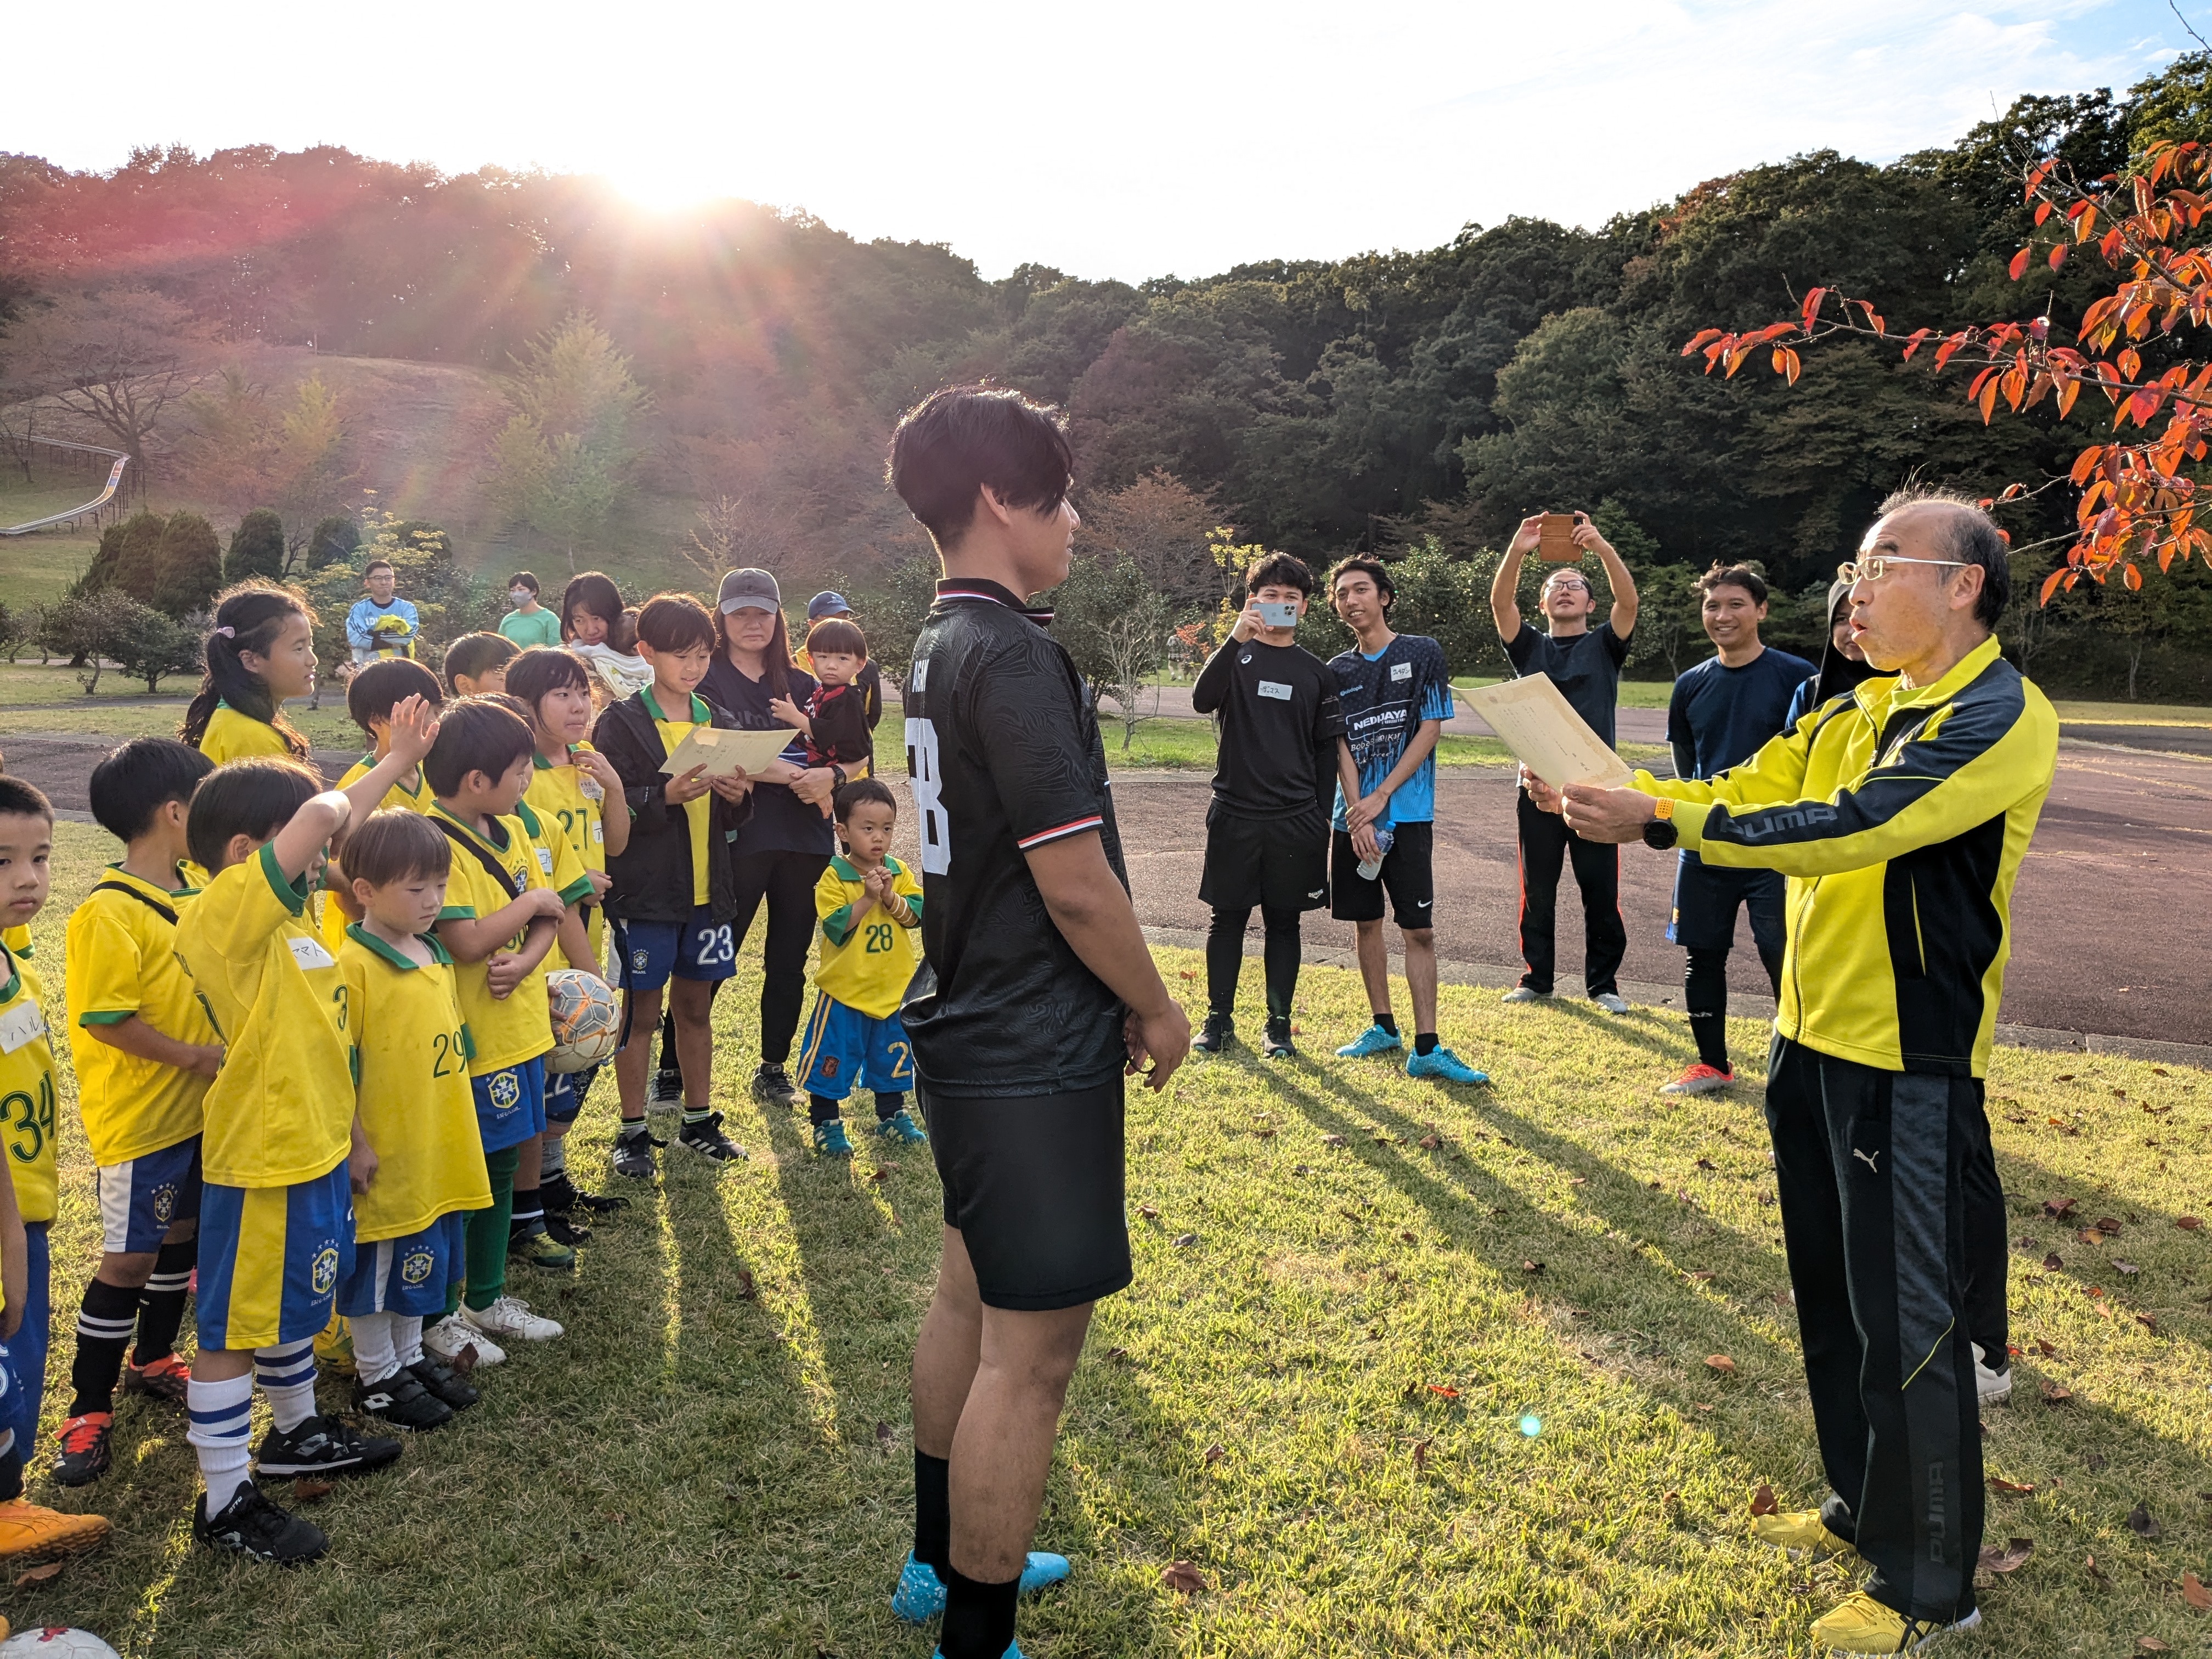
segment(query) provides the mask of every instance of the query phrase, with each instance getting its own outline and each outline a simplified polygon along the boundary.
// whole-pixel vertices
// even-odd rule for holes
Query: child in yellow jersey
[[[393,1462],[401,1448],[315,1414],[313,1338],[327,1322],[354,1249],[349,1157],[360,1143],[347,1036],[347,991],[343,975],[306,917],[307,899],[329,842],[356,818],[366,818],[393,782],[427,755],[438,726],[435,712],[417,698],[392,709],[391,753],[346,792],[321,792],[314,774],[293,763],[254,758],[219,769],[195,791],[186,827],[192,858],[214,874],[179,916],[175,945],[227,1052],[204,1100],[203,1174],[196,1315],[200,1346],[189,1391],[190,1434],[207,1488],[195,1512],[194,1535],[210,1547],[264,1561],[295,1563],[319,1557],[327,1543],[320,1530],[283,1511],[246,1474],[252,1391],[257,1379],[269,1399],[275,1426],[254,1454],[263,1480],[362,1473]]]
[[[338,1291],[338,1311],[349,1320],[356,1370],[355,1405],[366,1413],[406,1430],[434,1430],[479,1396],[473,1387],[422,1346],[424,1318],[442,1316],[449,1285],[462,1274],[465,1212],[488,1208],[492,1200],[469,1076],[470,1031],[460,1008],[454,963],[433,933],[443,906],[453,855],[452,842],[428,818],[405,810],[382,810],[348,836],[342,865],[363,919],[350,927],[338,962],[348,988],[349,1038],[355,1059],[357,1107],[364,1136],[356,1149],[355,1264]]]
[[[503,694],[506,690],[504,672],[518,649],[514,643],[499,633],[478,631],[462,635],[448,647],[441,665],[448,692],[456,697]]]
[[[461,1006],[474,1042],[470,1069],[480,1136],[489,1177],[492,1205],[470,1213],[466,1227],[465,1286],[449,1286],[445,1318],[424,1337],[429,1350],[449,1360],[473,1343],[482,1363],[499,1358],[499,1340],[546,1340],[561,1334],[562,1328],[504,1292],[516,1170],[522,1148],[544,1128],[543,1055],[553,1047],[544,965],[572,901],[589,896],[590,885],[578,872],[567,894],[558,891],[516,811],[529,779],[534,748],[527,725],[498,700],[484,696],[449,704],[424,769],[438,799],[429,819],[453,844],[452,869],[436,933],[458,965]]]
[[[196,749],[153,737],[126,743],[94,767],[88,784],[93,817],[124,844],[125,858],[109,868],[69,919],[64,954],[68,1033],[76,1071],[78,1104],[94,1161],[104,1255],[80,1303],[71,1372],[74,1395],[60,1429],[53,1473],[58,1485],[76,1487],[95,1480],[109,1468],[114,1389],[180,1405],[186,1396],[190,1369],[173,1352],[196,1256],[203,1097],[223,1057],[221,1043],[174,950],[178,917],[197,885],[185,872],[188,801],[213,765]]]
[[[878,1135],[889,1143],[919,1144],[927,1139],[906,1109],[904,1095],[915,1082],[911,1053],[897,1014],[920,959],[915,945],[923,904],[922,890],[912,872],[888,853],[896,822],[896,799],[885,785],[870,777],[848,783],[836,792],[833,802],[844,853],[831,859],[816,886],[816,907],[821,933],[817,1003],[802,1039],[799,1084],[809,1095],[815,1150],[824,1156],[850,1158],[854,1150],[841,1121],[840,1105],[857,1085],[875,1092]]]
[[[446,693],[436,675],[421,663],[404,656],[377,659],[357,670],[347,684],[348,714],[370,741],[371,748],[342,775],[337,787],[349,788],[384,758],[389,749],[389,720],[392,708],[409,696],[419,696],[434,708],[441,706]],[[344,904],[351,891],[328,870],[319,927],[325,946],[335,957],[344,945],[347,927],[356,919]],[[417,765],[389,788],[380,806],[428,812],[434,799]]]
[[[204,643],[204,669],[201,687],[188,707],[179,736],[218,766],[254,757],[307,761],[310,750],[307,739],[283,718],[285,700],[312,695],[318,661],[311,641],[314,616],[297,593],[264,582],[246,582],[219,595],[212,627]]]
[[[23,1502],[22,1464],[36,1435],[47,1346],[49,1259],[46,1236],[57,1210],[56,1085],[39,980],[28,965],[0,945],[0,1563],[61,1554],[91,1547],[106,1538],[109,1524],[99,1516],[62,1514]],[[40,790],[0,775],[0,928],[27,927],[49,894],[52,809]]]

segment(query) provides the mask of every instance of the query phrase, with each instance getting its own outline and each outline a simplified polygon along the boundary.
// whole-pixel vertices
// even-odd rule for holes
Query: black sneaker
[[[272,1430],[254,1454],[258,1474],[264,1477],[287,1479],[367,1474],[387,1466],[399,1459],[403,1447],[397,1439],[362,1435],[337,1418],[317,1415],[288,1433]]]
[[[572,1247],[588,1242],[592,1236],[591,1229],[572,1221],[567,1213],[556,1213],[549,1211],[544,1218],[545,1233],[559,1244]]]
[[[79,1487],[94,1482],[111,1467],[112,1413],[88,1413],[66,1419],[61,1426],[52,1473],[56,1484],[64,1487]]]
[[[676,1144],[698,1152],[718,1163],[728,1163],[744,1159],[747,1157],[745,1150],[727,1139],[721,1131],[722,1114],[716,1112],[696,1121],[685,1121],[680,1127]]]
[[[548,1215],[567,1214],[578,1208],[599,1216],[628,1208],[630,1201],[625,1197],[598,1194],[575,1186],[565,1170],[544,1177],[541,1182],[541,1201]]]
[[[196,1500],[192,1522],[193,1537],[212,1548],[280,1565],[301,1565],[321,1558],[327,1547],[327,1538],[319,1528],[289,1513],[266,1498],[251,1479],[242,1485],[221,1512],[211,1517],[207,1513],[207,1497],[204,1491]]]
[[[1267,1023],[1263,1055],[1268,1059],[1285,1059],[1294,1057],[1296,1053],[1291,1039],[1291,1022],[1286,1018],[1271,1018]]]
[[[1234,1042],[1233,1017],[1226,1014],[1209,1012],[1205,1021],[1200,1034],[1194,1042],[1193,1047],[1210,1054],[1219,1054]]]
[[[476,1403],[481,1399],[480,1392],[449,1366],[427,1353],[423,1358],[405,1368],[428,1392],[457,1412]]]
[[[409,1370],[403,1369],[392,1376],[370,1385],[356,1380],[353,1390],[354,1404],[358,1410],[394,1427],[418,1432],[434,1430],[453,1420],[453,1409],[427,1389]]]
[[[666,1107],[681,1105],[684,1096],[682,1074],[679,1069],[664,1069],[655,1073],[648,1087],[647,1097],[649,1104]]]
[[[753,1098],[764,1103],[790,1107],[804,1099],[781,1064],[762,1063],[751,1080],[750,1090]]]
[[[612,1169],[618,1176],[641,1180],[653,1180],[657,1171],[653,1151],[667,1144],[652,1135],[641,1122],[626,1125],[619,1131],[612,1149]]]

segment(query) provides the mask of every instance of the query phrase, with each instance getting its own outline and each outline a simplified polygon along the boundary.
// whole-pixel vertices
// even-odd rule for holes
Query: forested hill
[[[0,156],[0,269],[17,311],[57,292],[131,284],[179,301],[220,337],[501,369],[568,313],[587,312],[626,353],[650,398],[648,462],[665,487],[702,500],[733,495],[852,570],[890,544],[879,460],[890,421],[914,397],[949,379],[994,375],[1069,408],[1088,490],[1109,490],[1162,468],[1199,491],[1247,538],[1318,555],[1431,528],[1449,549],[1488,542],[1530,507],[1610,501],[1673,562],[1756,556],[1794,589],[1831,566],[1874,501],[1910,468],[1986,488],[2039,473],[2063,446],[2032,419],[1984,429],[1956,380],[1886,353],[1826,350],[1793,392],[1765,375],[1708,380],[1678,350],[1697,328],[1766,321],[1819,281],[1875,296],[1917,325],[2041,311],[2057,283],[2056,316],[2079,314],[2081,275],[2009,285],[2002,265],[2021,240],[2020,158],[2056,145],[2086,174],[2115,167],[2150,133],[2204,132],[2209,60],[2200,54],[2126,93],[2025,100],[1954,145],[1878,167],[1824,152],[1752,169],[1589,231],[1528,219],[1467,231],[1446,247],[1121,284],[1030,266],[994,283],[945,246],[855,240],[814,219],[733,201],[678,216],[642,214],[592,179],[482,172],[453,178],[331,150],[143,151],[112,175],[75,174],[28,156]],[[1448,195],[1465,157],[1416,157]]]

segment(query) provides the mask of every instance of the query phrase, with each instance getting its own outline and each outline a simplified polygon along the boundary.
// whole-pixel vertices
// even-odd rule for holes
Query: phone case
[[[1583,557],[1583,550],[1572,539],[1576,521],[1571,514],[1546,514],[1540,528],[1539,554],[1542,560],[1553,562],[1578,562]]]

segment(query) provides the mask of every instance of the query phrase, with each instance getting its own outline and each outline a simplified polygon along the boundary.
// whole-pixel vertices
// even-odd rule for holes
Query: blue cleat
[[[1350,1043],[1337,1048],[1335,1052],[1339,1057],[1353,1058],[1366,1057],[1398,1049],[1402,1046],[1401,1036],[1386,1030],[1379,1024],[1371,1024]]]
[[[927,1135],[915,1121],[908,1110],[902,1109],[890,1117],[879,1120],[872,1132],[881,1139],[905,1145],[927,1144]]]
[[[833,1120],[814,1126],[812,1139],[814,1150],[817,1155],[831,1158],[851,1158],[855,1152],[841,1121]]]
[[[1408,1056],[1405,1068],[1408,1076],[1465,1085],[1487,1084],[1490,1080],[1488,1075],[1468,1066],[1441,1043],[1426,1055],[1415,1054]]]
[[[908,1623],[921,1623],[943,1613],[946,1591],[932,1568],[917,1561],[910,1553],[902,1571],[899,1584],[890,1603],[896,1616]],[[1066,1579],[1072,1568],[1066,1557],[1047,1553],[1030,1552],[1019,1581],[1018,1594],[1029,1595]]]
[[[1011,1643],[1000,1659],[1024,1659],[1018,1648],[1018,1643]],[[939,1650],[934,1655],[934,1659],[943,1659],[943,1653]]]

